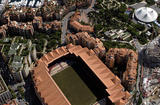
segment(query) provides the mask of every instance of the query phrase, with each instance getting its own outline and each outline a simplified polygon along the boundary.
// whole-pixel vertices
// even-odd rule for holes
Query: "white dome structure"
[[[157,12],[153,9],[148,7],[140,7],[142,8],[137,8],[139,9],[135,10],[134,14],[136,18],[140,21],[147,23],[155,21],[158,17],[158,16]]]

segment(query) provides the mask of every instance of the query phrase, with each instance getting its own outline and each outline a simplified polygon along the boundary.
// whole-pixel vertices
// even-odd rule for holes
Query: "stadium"
[[[94,50],[90,50],[87,48],[83,48],[79,45],[75,46],[76,45],[69,44],[69,45],[58,48],[46,54],[41,58],[38,60],[36,65],[33,70],[32,75],[33,80],[36,93],[38,97],[43,105],[88,105],[93,104],[98,101],[102,99],[105,99],[106,103],[110,105],[114,104],[117,105],[124,105],[130,102],[128,101],[131,96],[129,92],[127,91],[123,91],[125,90],[123,86],[121,84],[121,80],[111,72],[101,60],[97,57],[93,51]],[[58,63],[56,62],[63,62],[61,61],[67,62],[71,66],[70,67],[54,75],[51,75],[53,71],[51,71],[53,67]]]

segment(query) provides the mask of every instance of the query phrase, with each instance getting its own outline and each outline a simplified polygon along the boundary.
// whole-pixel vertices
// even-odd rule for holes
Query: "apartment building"
[[[138,57],[137,53],[132,50],[124,48],[113,48],[109,49],[109,50],[106,55],[106,63],[109,68],[113,68],[115,65],[115,63],[120,65],[121,64],[126,64],[126,69],[124,73],[123,74],[123,82],[125,85],[126,86],[127,86],[129,90],[133,90],[134,87],[136,83],[137,71],[137,67]]]
[[[32,21],[34,29],[41,32],[52,33],[54,31],[62,29],[61,28],[61,22],[56,20],[46,23],[43,23],[42,17],[38,16],[36,17],[34,17],[33,22]]]
[[[41,28],[42,26],[43,21],[41,16],[35,16],[32,22],[33,24],[34,29],[37,30]]]
[[[1,37],[5,37],[6,35],[6,33],[14,33],[19,35],[28,36],[32,36],[34,33],[34,31],[38,31],[42,32],[51,33],[54,31],[62,29],[61,28],[61,22],[53,19],[53,16],[51,21],[43,23],[45,22],[42,21],[46,20],[43,18],[45,17],[47,18],[48,15],[55,16],[49,12],[48,9],[50,10],[52,8],[53,10],[52,6],[52,5],[47,4],[49,5],[49,7],[47,6],[43,8],[45,10],[40,10],[40,14],[38,14],[38,10],[33,8],[23,7],[20,8],[13,6],[12,7],[7,9],[3,14],[2,18],[0,20],[2,24],[5,24],[2,26],[0,26],[0,35]],[[53,12],[55,11],[51,11]],[[42,16],[44,15],[44,17]]]
[[[10,66],[9,67],[12,73],[15,80],[19,82],[23,81],[22,68],[23,70],[23,62],[22,64],[23,60],[23,57],[19,56],[14,56],[13,60]]]
[[[3,25],[1,26],[0,27],[0,38],[2,38],[6,37],[7,33],[7,29],[8,29],[7,25]]]
[[[10,100],[12,98],[11,93],[10,93],[8,88],[1,75],[0,76],[0,105],[4,105],[2,104],[6,103],[6,101]]]
[[[81,24],[80,18],[81,16],[80,17],[80,12],[75,12],[75,13],[71,18],[69,24],[70,28],[76,31],[77,32],[81,31],[84,32],[92,33],[94,30],[94,28],[93,27],[89,25],[85,25]]]
[[[89,6],[91,4],[91,0],[84,0],[74,1],[70,1],[62,0],[65,5],[65,6],[69,7],[67,6],[76,6],[76,8],[80,8]]]
[[[31,56],[29,55],[24,57],[20,56],[14,56],[13,60],[10,66],[9,66],[13,75],[14,79],[18,82],[20,82],[24,80],[24,78],[27,78],[29,74],[29,72],[31,68],[32,63]]]
[[[16,99],[11,99],[13,100],[10,100],[6,103],[8,104],[2,104],[5,105],[19,105]]]
[[[37,61],[35,60],[37,59],[35,46],[36,45],[32,44],[31,40],[25,40],[25,42],[22,38],[21,40],[22,37],[16,37],[12,39],[11,45],[8,45],[7,43],[8,48],[7,46],[8,52],[6,52],[6,47],[5,49],[6,44],[2,49],[2,53],[6,53],[5,55],[8,60],[8,65],[11,72],[14,77],[14,78],[16,82],[20,82],[24,80],[29,74],[30,71],[33,64],[33,61]]]
[[[32,36],[34,33],[34,29],[31,22],[23,23],[24,22],[10,21],[8,24],[8,29],[9,33],[14,33],[19,35],[28,36]]]
[[[105,55],[105,46],[104,48],[102,41],[101,43],[100,39],[92,37],[86,32],[78,32],[80,33],[72,34],[67,34],[66,39],[66,41],[69,45],[69,43],[73,43],[75,45],[80,45],[84,47],[86,47],[90,49],[94,49],[92,50],[95,51],[96,55],[100,57],[106,56]]]
[[[14,6],[13,6],[6,11],[8,12],[5,12],[4,16],[7,16],[5,15],[9,16],[10,20],[15,21],[21,22],[32,21],[34,17],[36,14],[36,10],[33,8],[24,7],[18,8]]]

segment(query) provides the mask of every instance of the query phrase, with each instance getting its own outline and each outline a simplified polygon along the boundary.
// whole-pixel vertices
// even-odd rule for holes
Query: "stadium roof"
[[[156,20],[158,16],[157,12],[153,9],[148,7],[140,7],[142,8],[137,8],[139,9],[135,10],[134,14],[137,19],[143,22],[147,23],[152,22]]]

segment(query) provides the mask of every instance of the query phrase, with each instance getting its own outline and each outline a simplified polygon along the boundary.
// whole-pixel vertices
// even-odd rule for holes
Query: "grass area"
[[[115,42],[111,41],[107,40],[109,41],[104,41],[103,43],[107,51],[108,50],[111,48],[126,48],[131,49],[135,51],[136,49],[132,46],[126,43]]]
[[[96,97],[92,92],[81,79],[78,75],[73,69],[74,68],[70,67],[61,72],[53,76],[53,78],[56,82],[60,88],[63,92],[64,94],[68,99],[72,105],[89,105],[93,103],[95,103],[97,98]]]

